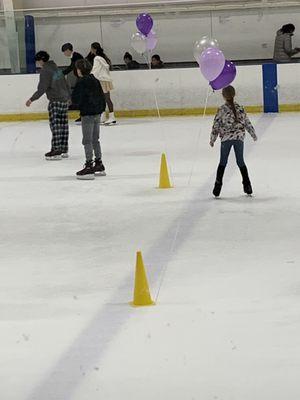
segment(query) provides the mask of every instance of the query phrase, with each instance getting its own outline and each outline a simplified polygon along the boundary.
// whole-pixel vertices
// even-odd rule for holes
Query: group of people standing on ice
[[[52,60],[46,51],[39,51],[34,58],[41,69],[39,82],[37,90],[26,103],[28,107],[46,93],[49,103],[48,107],[50,128],[52,133],[51,149],[45,156],[47,160],[56,160],[68,157],[68,140],[69,136],[68,115],[68,109],[71,102],[80,110],[80,117],[86,161],[83,169],[76,173],[77,179],[95,179],[95,175],[105,175],[105,168],[102,161],[102,153],[99,138],[101,121],[108,125],[116,123],[110,93],[113,88],[112,80],[110,74],[110,62],[99,43],[92,43],[90,53],[87,58],[83,58],[79,53],[74,52],[72,44],[68,43],[62,46],[62,50],[66,56],[71,58],[71,65],[62,72]],[[218,135],[221,140],[221,155],[215,185],[213,191],[214,196],[218,197],[221,191],[224,173],[231,148],[234,148],[237,163],[242,175],[244,192],[249,195],[253,193],[243,155],[244,149],[243,143],[246,129],[255,141],[257,138],[254,129],[248,118],[244,108],[234,101],[235,95],[235,89],[230,86],[223,89],[222,93],[226,103],[219,109],[215,118],[211,135],[210,144],[213,147]],[[72,91],[65,78],[71,71],[78,78]],[[103,120],[106,104],[109,109],[109,120]]]
[[[71,104],[80,111],[80,117],[76,122],[81,122],[83,138],[82,143],[85,150],[86,162],[84,168],[76,173],[78,179],[95,179],[95,175],[105,175],[105,168],[102,162],[102,156],[99,138],[100,134],[100,124],[111,125],[116,124],[113,106],[110,95],[113,85],[110,70],[111,63],[99,43],[93,42],[88,58],[83,58],[80,54],[74,51],[72,44],[67,43],[62,46],[62,52],[72,60],[70,66],[64,70],[60,70],[46,51],[39,51],[35,57],[36,62],[41,69],[39,82],[37,90],[26,103],[28,107],[46,93],[49,103],[48,107],[50,128],[52,133],[51,150],[45,156],[47,160],[60,160],[68,157],[68,143],[69,137],[68,110]],[[77,77],[73,88],[67,83],[66,76],[71,73]],[[105,111],[107,105],[110,118],[106,119]]]
[[[114,89],[113,84],[112,77],[110,73],[111,65],[111,61],[104,51],[99,42],[95,42],[91,44],[90,52],[85,59],[92,65],[92,74],[99,80],[105,97],[109,115],[108,120],[105,111],[101,117],[101,123],[107,125],[115,124],[116,122],[114,111],[114,106],[112,102],[110,92]],[[62,51],[67,58],[70,58],[71,62],[69,66],[62,72],[66,76],[71,75],[73,78],[75,75],[75,81],[71,79],[70,82],[75,82],[75,84],[70,84],[71,88],[75,87],[78,76],[76,66],[76,62],[84,58],[79,52],[74,51],[72,43],[67,43],[62,46]],[[73,104],[73,108],[77,109],[77,105]],[[74,122],[81,122],[80,118]]]

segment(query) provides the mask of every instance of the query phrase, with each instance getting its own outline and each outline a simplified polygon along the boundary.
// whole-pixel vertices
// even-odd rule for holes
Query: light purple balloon
[[[153,26],[153,20],[150,14],[142,13],[140,14],[139,14],[136,20],[136,24],[139,31],[146,36],[148,35],[151,30]]]
[[[224,88],[231,84],[234,80],[236,76],[236,67],[234,63],[230,61],[226,60],[225,65],[221,73],[216,79],[209,83],[214,90],[219,90]]]
[[[225,64],[225,57],[222,51],[217,48],[209,48],[202,52],[199,60],[199,64],[201,71],[203,75],[209,82],[214,80],[219,76],[223,69]]]
[[[156,45],[157,45],[158,39],[155,32],[152,29],[147,36],[146,39],[146,44],[147,50],[151,51],[155,49]]]

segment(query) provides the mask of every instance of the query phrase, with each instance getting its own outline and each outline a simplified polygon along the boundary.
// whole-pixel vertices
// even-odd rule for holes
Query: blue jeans
[[[240,140],[226,140],[228,141],[221,142],[221,148],[220,165],[224,167],[226,167],[229,155],[232,147],[234,147],[234,150],[237,164],[240,168],[245,166],[244,158],[243,154],[244,150],[244,142]]]

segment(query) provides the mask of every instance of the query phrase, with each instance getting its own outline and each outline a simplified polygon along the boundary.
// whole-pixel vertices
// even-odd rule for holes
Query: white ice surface
[[[80,127],[71,125],[70,159],[47,163],[42,156],[49,148],[50,133],[46,122],[0,124],[0,263],[0,398],[4,400],[168,400],[299,400],[300,396],[300,221],[299,114],[252,117],[260,140],[254,144],[249,136],[246,141],[246,159],[255,194],[251,199],[242,194],[241,179],[232,154],[225,176],[221,200],[214,200],[211,195],[219,153],[219,145],[212,149],[207,145],[212,118],[181,118],[122,120],[118,126],[102,128],[103,157],[108,176],[86,182],[76,180],[74,174],[83,164]],[[155,307],[134,309],[127,304],[131,300],[136,250],[142,250],[147,268],[152,294],[157,303]],[[166,151],[172,175],[174,190],[157,190],[160,153]]]

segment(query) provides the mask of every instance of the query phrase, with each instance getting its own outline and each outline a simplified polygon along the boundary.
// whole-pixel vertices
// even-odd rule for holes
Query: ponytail
[[[234,87],[230,86],[226,87],[225,87],[222,92],[224,98],[227,102],[231,109],[233,113],[235,118],[235,122],[239,122],[238,116],[236,108],[234,101],[235,94],[235,90]]]
[[[236,107],[234,102],[234,98],[231,98],[226,101],[229,103],[229,104],[232,110],[235,117],[235,121],[238,122],[238,117]]]

